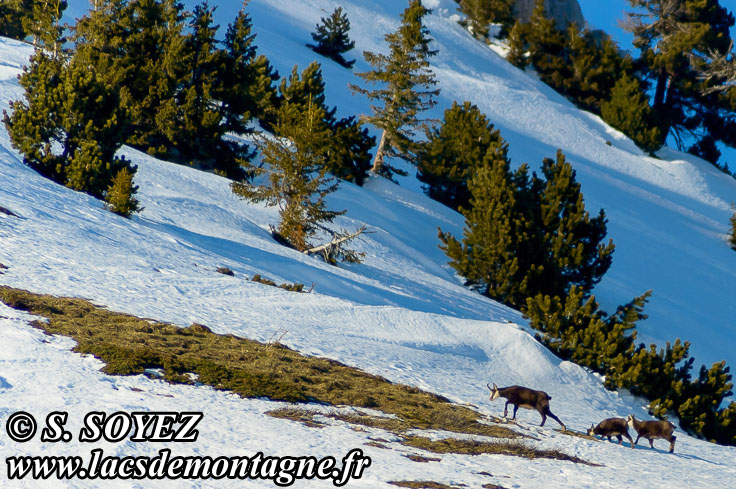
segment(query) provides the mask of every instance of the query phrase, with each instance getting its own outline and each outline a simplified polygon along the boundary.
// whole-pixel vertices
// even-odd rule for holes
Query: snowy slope
[[[413,178],[403,179],[400,187],[374,178],[363,188],[344,183],[329,205],[349,211],[337,224],[350,227],[366,222],[374,232],[357,245],[367,256],[364,264],[334,268],[273,243],[266,229],[278,219],[275,210],[246,204],[233,197],[225,179],[156,160],[129,149],[123,151],[139,168],[136,181],[144,211],[129,222],[103,210],[99,201],[48,182],[23,165],[0,129],[0,203],[22,218],[0,217],[0,261],[9,267],[0,283],[41,292],[84,297],[113,309],[179,324],[204,323],[214,330],[265,340],[286,329],[282,342],[305,353],[327,356],[391,379],[425,388],[498,415],[503,405],[487,403],[486,381],[543,388],[553,396],[552,410],[572,428],[581,430],[604,417],[646,412],[633,400],[603,390],[598,380],[574,365],[557,360],[514,323],[524,324],[519,314],[462,288],[437,246],[436,226],[461,234],[462,217],[423,196]],[[644,157],[631,142],[469,38],[453,20],[454,1],[433,1],[428,25],[440,51],[434,65],[443,92],[435,116],[456,99],[476,102],[510,142],[512,161],[537,166],[560,146],[576,167],[590,210],[605,208],[616,247],[613,267],[595,292],[609,309],[652,287],[655,296],[647,308],[651,318],[640,327],[647,337],[662,341],[678,336],[693,340],[698,361],[735,360],[733,328],[736,255],[724,244],[730,202],[736,199],[736,182],[697,159],[664,149],[661,160]],[[491,482],[506,487],[710,487],[736,484],[732,461],[736,450],[711,445],[679,434],[674,457],[657,450],[637,450],[560,435],[549,427],[533,431],[541,447],[556,447],[604,467],[496,456],[442,456],[442,462],[419,464],[404,458],[405,448],[387,450],[365,446],[369,434],[338,426],[317,430],[262,415],[273,403],[241,399],[208,389],[167,385],[141,377],[112,377],[99,373],[99,362],[70,353],[70,340],[46,337],[26,325],[27,315],[0,305],[0,323],[4,333],[0,349],[0,423],[13,411],[28,410],[39,416],[61,408],[77,420],[89,410],[203,410],[207,424],[196,445],[171,445],[172,451],[213,455],[252,453],[341,456],[359,446],[374,460],[364,477],[348,487],[390,487],[384,481],[411,479],[467,484],[474,488]],[[382,50],[384,33],[395,29],[404,3],[385,0],[332,2],[311,0],[255,0],[249,5],[261,49],[284,75],[297,63],[303,69],[315,56],[304,45],[319,18],[341,3],[351,19],[357,50]],[[15,78],[31,51],[19,42],[0,41],[0,109],[22,95]],[[367,112],[367,102],[348,93],[347,83],[356,81],[351,72],[322,59],[329,101],[343,114]],[[0,454],[65,454],[87,452],[91,447],[78,444],[16,444],[0,433]],[[316,283],[313,294],[295,294],[247,281],[255,272],[279,281]],[[1,487],[135,487],[126,482],[9,483],[0,468]],[[121,454],[152,454],[165,445],[127,443],[103,445],[106,451]],[[144,487],[242,487],[238,483],[148,483]],[[217,19],[224,25],[240,5],[223,1]],[[524,424],[536,424],[537,413],[519,412]],[[223,264],[236,272],[233,278],[213,272]],[[325,482],[299,482],[296,487],[327,487]],[[270,482],[254,481],[247,485],[272,486]],[[359,59],[354,71],[367,69]],[[70,10],[83,11],[78,0]]]

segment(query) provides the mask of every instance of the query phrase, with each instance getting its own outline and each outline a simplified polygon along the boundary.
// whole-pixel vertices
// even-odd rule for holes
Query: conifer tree
[[[490,23],[501,24],[501,28],[500,37],[506,37],[514,23],[513,0],[459,0],[459,9],[463,14],[467,16],[467,23],[474,36],[480,39],[487,39],[489,32]]]
[[[572,285],[578,285],[587,293],[598,283],[612,263],[613,243],[609,240],[608,244],[601,243],[607,234],[605,213],[602,209],[595,218],[591,218],[585,208],[580,184],[575,180],[575,171],[566,159],[564,154],[559,149],[555,160],[548,158],[543,159],[542,172],[546,181],[541,197],[541,227],[544,231],[548,259],[543,264],[543,275],[541,280],[548,294],[559,297],[566,295]]]
[[[346,61],[342,54],[354,48],[355,44],[349,37],[350,23],[346,13],[342,9],[342,7],[337,7],[328,18],[321,18],[320,24],[317,24],[316,31],[311,34],[312,38],[317,44],[308,46],[316,52],[334,60],[341,65],[347,68],[351,68],[355,60]]]
[[[34,0],[5,0],[0,3],[0,36],[23,40],[26,36],[26,32],[24,28],[24,20],[33,12],[32,8]]]
[[[641,51],[648,77],[652,79],[655,85],[652,107],[657,118],[662,142],[672,133],[679,147],[685,149],[685,139],[696,140],[691,149],[702,156],[718,158],[718,154],[713,149],[715,144],[710,145],[710,151],[703,151],[704,145],[701,140],[708,138],[736,147],[736,124],[731,115],[736,106],[733,101],[716,93],[708,93],[708,87],[716,84],[717,80],[699,78],[699,73],[707,70],[706,66],[714,57],[718,58],[728,52],[731,42],[729,30],[735,23],[734,16],[716,0],[628,0],[636,10],[628,15],[627,27],[634,35],[634,43]]]
[[[527,271],[521,268],[516,251],[522,247],[520,241],[524,239],[522,231],[524,224],[517,200],[515,186],[509,167],[510,163],[504,156],[500,157],[490,148],[467,184],[471,194],[469,209],[461,209],[466,221],[462,243],[449,233],[439,231],[440,247],[450,259],[450,265],[466,280],[466,284],[487,296],[507,304],[518,304],[525,298],[528,281]]]
[[[130,217],[132,214],[141,210],[138,200],[134,196],[138,189],[133,183],[133,175],[127,167],[123,167],[115,176],[107,190],[105,200],[110,210],[115,213],[124,217]]]
[[[381,131],[381,137],[373,161],[372,172],[391,178],[394,173],[404,175],[404,171],[398,169],[385,161],[385,157],[399,157],[412,160],[415,147],[413,140],[416,131],[423,123],[419,114],[435,105],[434,97],[439,94],[439,90],[435,89],[436,81],[429,65],[429,58],[437,53],[429,48],[431,40],[427,29],[421,21],[430,11],[423,6],[420,0],[410,0],[409,5],[403,12],[401,18],[401,25],[397,31],[384,36],[389,45],[389,55],[367,52],[363,53],[365,59],[373,67],[372,71],[357,74],[367,83],[382,85],[374,90],[369,90],[353,85],[351,89],[366,96],[371,100],[379,101],[380,105],[372,106],[373,114],[365,119]]]
[[[564,81],[572,76],[566,45],[565,35],[556,28],[555,21],[548,17],[544,0],[538,0],[535,7],[525,33],[525,37],[528,47],[530,64],[535,68],[541,80],[564,94]]]
[[[660,131],[655,122],[649,105],[648,98],[640,87],[639,81],[635,78],[624,75],[613,88],[610,101],[604,101],[601,105],[601,116],[610,125],[620,130],[632,139],[639,147],[648,152],[656,151],[661,145]]]
[[[509,49],[505,58],[513,65],[523,70],[528,65],[528,61],[526,57],[527,47],[526,38],[527,24],[517,21],[512,27],[507,40]]]
[[[34,0],[31,5],[26,4],[22,6],[26,8],[30,7],[30,13],[26,13],[22,18],[22,24],[24,32],[33,38],[34,47],[44,49],[53,57],[59,56],[64,40],[62,35],[64,30],[61,20],[64,12],[67,7],[67,0]]]
[[[468,179],[473,175],[479,164],[490,150],[495,158],[502,160],[507,158],[508,146],[483,113],[474,105],[467,101],[460,105],[456,102],[444,112],[444,118],[441,125],[428,130],[427,142],[421,145],[417,152],[417,178],[425,184],[424,189],[429,197],[457,210],[461,207],[468,209],[471,195],[468,186]]]
[[[295,67],[288,79],[283,79],[280,88],[280,103],[286,103],[305,110],[311,105],[319,107],[324,114],[325,122],[330,129],[331,135],[328,144],[324,166],[330,173],[342,179],[362,185],[370,166],[371,155],[370,151],[376,140],[369,135],[367,129],[363,128],[361,122],[352,117],[343,118],[338,120],[335,116],[337,107],[329,108],[326,103],[324,81],[319,63],[313,61],[302,73],[300,78]]]
[[[258,55],[250,17],[244,9],[248,2],[244,2],[244,6],[228,27],[223,45],[226,57],[225,67],[216,97],[222,102],[222,109],[226,131],[242,134],[252,133],[249,123],[253,118],[264,122],[269,119],[269,113],[277,106],[277,92],[274,82],[280,78],[264,55]]]
[[[103,197],[114,176],[123,168],[127,168],[131,174],[135,171],[125,159],[114,156],[122,144],[128,115],[121,106],[119,90],[106,84],[103,76],[91,68],[86,58],[76,55],[68,60],[38,50],[20,78],[20,83],[25,91],[25,100],[10,102],[11,114],[5,113],[4,118],[13,146],[23,154],[25,163],[43,175],[72,189],[82,191],[99,198]]]
[[[731,230],[730,231],[729,238],[729,242],[731,246],[732,249],[736,250],[736,212],[735,212],[730,219]]]
[[[256,174],[267,175],[268,185],[259,186],[235,182],[231,185],[234,193],[251,202],[265,202],[267,206],[278,206],[281,220],[277,228],[278,235],[300,252],[311,248],[311,241],[320,229],[344,212],[329,211],[326,207],[325,197],[338,188],[333,177],[328,177],[323,163],[329,150],[330,128],[325,121],[326,115],[323,108],[317,103],[307,103],[307,107],[286,100],[278,109],[275,130],[276,139],[264,138],[258,143],[266,166],[254,170]]]

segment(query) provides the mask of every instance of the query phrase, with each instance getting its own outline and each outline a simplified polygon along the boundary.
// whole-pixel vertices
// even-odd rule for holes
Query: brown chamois
[[[487,385],[491,392],[490,399],[492,401],[500,397],[507,399],[504,410],[504,417],[507,417],[508,409],[508,405],[512,404],[514,407],[512,419],[515,419],[518,408],[534,409],[538,411],[542,418],[542,422],[539,426],[545,426],[547,415],[559,423],[563,431],[567,431],[565,425],[550,411],[549,404],[551,397],[546,392],[534,390],[525,387],[515,386],[500,388],[494,383],[492,388],[489,383]]]
[[[587,431],[588,436],[593,436],[597,435],[608,438],[610,442],[612,436],[616,436],[619,444],[622,444],[622,436],[627,438],[631,444],[631,448],[634,449],[634,442],[629,434],[627,420],[622,418],[609,418],[602,421],[595,427],[591,423],[591,427]]]
[[[650,447],[653,448],[653,439],[663,439],[670,442],[670,447],[669,452],[673,454],[676,438],[673,434],[675,427],[670,421],[643,421],[637,420],[633,414],[626,417],[627,424],[635,430],[638,435],[635,444],[637,444],[640,438],[643,437],[649,440]]]

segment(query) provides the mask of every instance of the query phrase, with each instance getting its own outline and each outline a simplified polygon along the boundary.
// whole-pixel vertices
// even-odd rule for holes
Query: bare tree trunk
[[[376,174],[380,174],[382,170],[384,157],[384,149],[386,141],[386,130],[383,130],[379,144],[373,161],[372,172]]]

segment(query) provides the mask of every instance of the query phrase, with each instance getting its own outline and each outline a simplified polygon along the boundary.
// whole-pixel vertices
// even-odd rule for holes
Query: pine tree
[[[280,88],[280,103],[287,103],[304,111],[311,105],[320,108],[325,117],[324,122],[330,129],[331,136],[327,144],[326,158],[324,164],[327,171],[340,178],[361,185],[366,177],[370,164],[371,157],[370,151],[376,140],[369,135],[367,129],[363,128],[361,122],[352,117],[337,119],[335,115],[337,107],[329,108],[326,103],[325,87],[320,64],[313,61],[302,73],[300,78],[295,67],[288,79],[283,79]]]
[[[0,5],[0,36],[8,37],[20,40],[23,40],[26,36],[26,32],[24,28],[24,21],[33,11],[32,9],[34,0],[4,0]]]
[[[526,57],[527,47],[526,37],[527,25],[518,21],[514,23],[507,39],[509,51],[507,52],[506,59],[515,66],[523,70],[529,63]]]
[[[102,75],[90,67],[87,59],[79,54],[67,60],[38,50],[20,78],[20,83],[25,91],[25,100],[10,102],[11,114],[4,113],[4,121],[14,147],[23,154],[25,163],[46,177],[74,189],[102,198],[114,176],[126,166],[132,174],[134,170],[126,160],[114,156],[122,144],[127,118],[125,110],[121,107],[119,89],[107,85]]]
[[[735,212],[730,219],[731,231],[730,229],[729,239],[729,243],[732,249],[736,250],[736,212]]]
[[[328,18],[321,18],[321,23],[316,25],[316,31],[311,34],[312,38],[317,44],[308,46],[316,52],[334,60],[341,65],[347,68],[351,68],[355,60],[346,61],[342,54],[354,48],[355,43],[349,39],[350,23],[346,13],[343,12],[342,7],[337,7]]]
[[[280,78],[265,56],[258,55],[250,17],[243,8],[229,25],[225,37],[223,48],[226,54],[225,68],[216,96],[222,103],[225,131],[241,134],[253,132],[249,125],[251,119],[266,121],[277,104],[277,92],[274,82]]]
[[[566,44],[565,35],[556,28],[555,21],[547,16],[544,0],[538,0],[526,30],[525,38],[528,45],[529,61],[539,75],[541,80],[565,95],[565,81],[572,76]]]
[[[132,214],[141,210],[138,200],[133,196],[139,188],[133,184],[133,174],[129,171],[127,167],[123,167],[114,177],[111,184],[108,188],[105,196],[105,200],[110,210],[115,213],[124,217],[130,217]]]
[[[614,248],[612,241],[607,244],[602,243],[607,233],[605,213],[602,209],[597,217],[591,218],[585,208],[581,186],[575,179],[575,171],[567,161],[563,153],[558,151],[556,159],[545,158],[541,169],[546,181],[541,197],[541,220],[539,224],[544,231],[547,254],[547,259],[542,265],[544,270],[542,282],[549,295],[564,297],[572,285],[578,285],[587,293],[597,284],[611,265]]]
[[[635,11],[629,14],[627,28],[635,35],[634,44],[641,50],[643,62],[647,70],[647,76],[653,80],[655,85],[652,107],[659,124],[661,143],[672,133],[680,149],[685,149],[685,139],[696,140],[690,148],[706,157],[718,157],[718,153],[712,151],[715,145],[709,145],[709,151],[703,151],[704,145],[701,140],[709,138],[736,147],[736,124],[731,115],[736,106],[736,102],[716,93],[708,93],[708,87],[716,84],[717,80],[699,78],[699,74],[707,69],[708,63],[728,52],[731,41],[729,30],[735,23],[734,16],[716,0],[628,0]]]
[[[267,206],[278,206],[281,219],[277,229],[278,234],[291,246],[300,251],[310,250],[312,240],[319,230],[344,212],[329,211],[326,207],[325,197],[338,188],[333,178],[327,176],[323,163],[327,155],[331,130],[325,121],[326,114],[319,104],[308,103],[305,108],[299,103],[292,103],[287,100],[279,106],[275,132],[276,138],[263,138],[258,145],[267,166],[255,169],[256,174],[267,175],[269,185],[259,186],[235,182],[231,185],[234,193],[251,202],[265,202]]]
[[[67,0],[34,0],[31,5],[25,4],[25,8],[30,7],[30,12],[23,16],[22,21],[22,26],[25,33],[33,38],[34,47],[44,49],[53,57],[60,56],[64,40],[62,36],[64,30],[61,20],[64,12],[67,7]]]
[[[507,304],[518,304],[526,295],[527,277],[526,270],[521,269],[516,252],[524,235],[518,231],[523,227],[523,216],[518,207],[515,190],[508,159],[498,156],[490,149],[467,183],[471,196],[469,209],[461,209],[466,220],[462,243],[447,232],[439,231],[440,247],[450,259],[450,265],[466,280],[466,284],[487,296]]]
[[[424,189],[428,196],[443,203],[452,209],[468,208],[471,194],[468,188],[468,180],[474,173],[478,166],[490,149],[496,159],[507,159],[508,146],[500,134],[476,106],[467,101],[460,105],[454,102],[451,108],[445,111],[442,124],[429,130],[426,143],[421,144],[417,152],[417,178],[425,184]]]
[[[440,92],[434,88],[436,81],[429,65],[429,58],[437,53],[429,47],[431,40],[422,20],[430,11],[422,6],[421,0],[410,0],[409,5],[403,12],[401,18],[402,23],[397,31],[384,36],[389,45],[389,55],[364,52],[363,54],[367,62],[373,67],[372,71],[356,74],[369,84],[382,84],[380,88],[369,90],[353,85],[351,89],[379,102],[382,106],[372,106],[373,114],[365,119],[383,132],[373,160],[373,172],[391,179],[393,174],[405,175],[407,173],[385,162],[385,157],[401,157],[409,160],[413,160],[415,130],[424,124],[419,116],[422,112],[432,107],[435,103],[434,99]]]
[[[624,75],[616,84],[612,91],[610,101],[604,101],[601,105],[601,116],[610,125],[620,130],[632,139],[641,148],[650,153],[659,149],[661,142],[660,132],[653,119],[647,97],[641,88],[637,79]]]
[[[466,22],[474,36],[480,39],[487,39],[489,32],[490,23],[501,24],[501,28],[500,37],[505,38],[514,23],[513,0],[459,0],[460,5],[459,10],[468,17]]]

